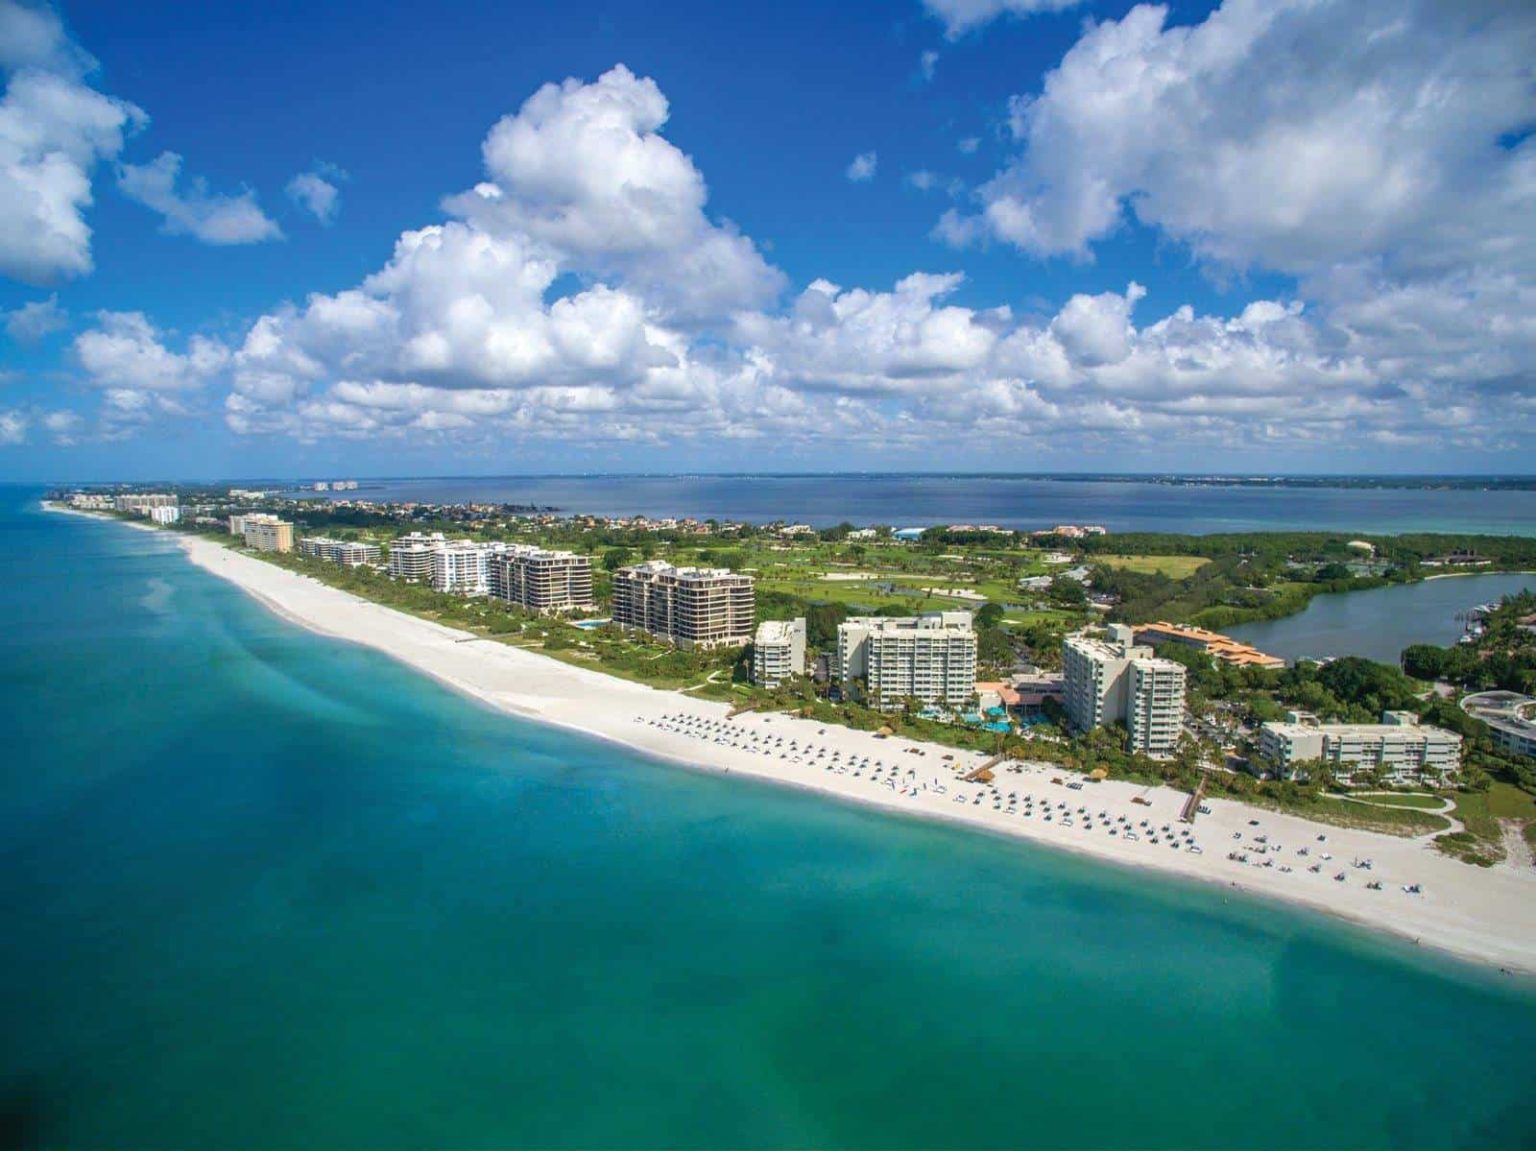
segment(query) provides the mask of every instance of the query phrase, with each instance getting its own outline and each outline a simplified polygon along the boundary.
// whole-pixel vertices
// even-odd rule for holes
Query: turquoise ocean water
[[[1536,993],[1508,979],[1307,914],[732,779],[698,774],[487,712],[372,652],[305,634],[185,562],[167,539],[36,511],[13,489],[0,491],[0,672],[5,800],[0,813],[0,1146],[247,1148],[584,1146],[1327,1147],[1511,1147],[1536,1143],[1528,1060],[1536,1046]]]

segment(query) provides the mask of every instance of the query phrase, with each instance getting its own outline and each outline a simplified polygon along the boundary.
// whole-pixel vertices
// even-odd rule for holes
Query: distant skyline
[[[1530,474],[1536,454],[1536,10],[1520,5],[1382,0],[1248,0],[1156,6],[1097,0],[933,0],[761,7],[613,0],[519,10],[488,2],[370,6],[0,3],[0,480],[660,473]]]

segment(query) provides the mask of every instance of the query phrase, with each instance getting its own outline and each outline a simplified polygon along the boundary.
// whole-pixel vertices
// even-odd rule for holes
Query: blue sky
[[[1536,404],[1534,16],[1517,5],[1279,0],[1154,7],[1094,0],[916,0],[877,4],[260,5],[79,4],[51,7],[0,1],[0,477],[58,479],[613,470],[952,470],[1529,471]]]

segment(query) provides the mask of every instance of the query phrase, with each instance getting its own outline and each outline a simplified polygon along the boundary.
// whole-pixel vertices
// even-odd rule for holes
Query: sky
[[[916,0],[758,5],[627,0],[530,5],[495,3],[0,3],[0,479],[55,481],[647,471],[1065,471],[1531,473],[1536,442],[1536,6],[1492,0],[1252,0],[1154,5],[1095,0]]]

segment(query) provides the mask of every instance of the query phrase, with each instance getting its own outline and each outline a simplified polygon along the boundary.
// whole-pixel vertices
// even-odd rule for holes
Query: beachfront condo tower
[[[1128,750],[1157,758],[1169,757],[1178,747],[1184,711],[1185,668],[1176,662],[1156,657],[1150,647],[1135,645],[1128,625],[1110,625],[1107,640],[1081,634],[1070,636],[1062,644],[1066,710],[1072,727],[1081,734],[1109,723],[1124,722],[1128,733]]]
[[[483,597],[489,590],[489,566],[491,558],[505,549],[505,545],[480,543],[467,539],[457,539],[438,543],[432,548],[430,558],[432,586],[440,592]]]
[[[882,710],[896,707],[906,700],[957,707],[967,704],[975,693],[977,643],[971,612],[958,611],[926,614],[914,617],[854,617],[839,625],[832,675],[846,691],[856,682],[863,682],[866,701]]]
[[[423,582],[432,579],[432,553],[438,546],[447,543],[442,533],[430,533],[412,532],[393,541],[389,547],[387,566],[389,575],[393,578],[413,582]]]
[[[594,609],[593,576],[589,557],[566,551],[553,551],[527,545],[510,545],[504,552],[492,556],[489,561],[489,587],[491,596],[540,614],[553,614]]]
[[[806,620],[802,617],[791,620],[771,620],[760,623],[753,641],[753,682],[759,686],[772,689],[791,678],[804,674],[806,654]]]
[[[724,569],[680,568],[659,560],[619,568],[612,575],[612,620],[621,627],[644,632],[684,648],[742,646],[751,640],[755,614],[755,596],[753,578]]]
[[[258,551],[278,552],[285,553],[293,551],[294,545],[293,523],[281,520],[277,515],[261,513],[248,513],[243,515],[230,517],[230,529],[232,534],[240,534],[246,546]]]

